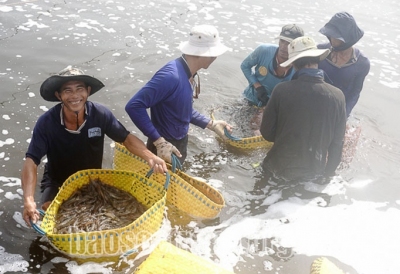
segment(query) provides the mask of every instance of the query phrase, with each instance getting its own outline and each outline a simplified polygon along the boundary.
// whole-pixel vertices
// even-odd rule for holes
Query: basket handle
[[[230,134],[226,127],[224,129],[225,136],[231,140],[236,141],[241,141],[242,139],[243,138],[236,137]]]
[[[171,155],[172,167],[172,172],[176,173],[176,169],[182,170],[182,165],[181,163],[175,154],[173,154]]]
[[[45,235],[45,233],[37,224],[33,223],[33,222],[30,218],[30,223],[33,229],[38,233],[42,235]],[[44,211],[41,209],[38,210],[38,211],[41,216],[43,217],[45,215],[45,211]]]
[[[169,172],[167,172],[165,174],[166,176],[166,180],[164,185],[164,189],[166,189],[167,190],[169,186],[170,180],[170,176]],[[152,170],[151,168],[146,175],[147,178],[149,178],[154,172],[153,168]]]

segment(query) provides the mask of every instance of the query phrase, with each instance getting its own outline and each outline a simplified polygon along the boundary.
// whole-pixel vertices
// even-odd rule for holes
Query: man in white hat
[[[283,178],[288,180],[311,179],[322,176],[332,176],[340,162],[346,123],[345,99],[341,90],[329,84],[324,81],[324,72],[318,69],[318,63],[329,55],[329,49],[317,49],[314,39],[304,36],[293,40],[288,46],[289,59],[280,65],[284,67],[291,65],[297,70],[291,81],[280,83],[274,89],[271,97],[264,111],[260,131],[265,139],[274,143],[263,162],[264,170],[271,173],[276,177]]]
[[[218,134],[221,138],[225,138],[224,128],[231,131],[231,126],[221,120],[211,120],[193,109],[193,98],[197,98],[200,92],[200,84],[198,74],[199,69],[207,69],[216,58],[229,49],[221,43],[218,31],[215,27],[208,25],[200,25],[192,28],[187,42],[181,43],[179,47],[183,56],[169,62],[157,72],[147,84],[143,87],[130,99],[125,108],[134,124],[148,137],[147,147],[170,164],[173,159],[173,154],[179,157],[179,162],[183,163],[187,155],[188,132],[190,123],[202,128],[207,128]],[[150,107],[151,119],[146,112]]]
[[[23,167],[21,177],[24,203],[23,218],[29,226],[31,221],[35,223],[39,218],[34,197],[37,180],[37,168],[43,157],[47,155],[47,161],[41,183],[41,207],[45,211],[58,192],[59,188],[68,177],[79,170],[90,169],[102,169],[104,139],[105,135],[117,142],[121,142],[134,154],[138,155],[148,162],[150,167],[157,173],[163,173],[168,170],[164,160],[150,152],[142,141],[130,133],[125,128],[105,106],[94,102],[88,101],[88,97],[104,87],[104,83],[93,77],[85,74],[80,69],[69,67],[43,81],[40,90],[40,94],[46,101],[59,102],[40,117],[35,125]]]

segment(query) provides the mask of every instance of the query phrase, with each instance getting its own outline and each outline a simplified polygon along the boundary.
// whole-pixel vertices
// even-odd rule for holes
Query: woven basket
[[[232,146],[243,149],[265,148],[269,148],[268,149],[272,147],[273,143],[266,140],[260,135],[260,136],[249,137],[243,138],[239,138],[236,140],[229,139],[225,142]]]
[[[344,274],[344,272],[335,265],[335,264],[325,257],[321,257],[314,260],[311,266],[310,274]]]
[[[191,177],[180,171],[175,172],[177,173],[170,173],[170,184],[167,195],[167,202],[170,204],[194,217],[207,218],[213,218],[217,216],[225,205],[224,199],[218,191],[206,183]],[[115,143],[114,156],[114,169],[121,170],[127,170],[139,173],[140,174],[144,174],[148,168],[148,163],[141,158],[131,153],[122,145],[118,143]],[[153,174],[154,178],[159,182],[163,181],[163,174]],[[172,168],[169,164],[168,168]]]
[[[203,274],[205,273],[210,274],[233,274],[233,273],[203,258],[197,256],[189,252],[176,247],[168,242],[162,241],[149,256],[138,268],[135,273],[138,274]]]
[[[56,249],[73,257],[94,257],[117,256],[122,255],[136,247],[149,238],[161,227],[166,201],[166,187],[155,181],[152,177],[148,178],[141,174],[125,171],[101,169],[93,169],[89,170],[82,170],[72,175],[64,182],[57,195],[47,210],[40,227],[51,243]],[[125,191],[129,193],[133,196],[148,209],[137,219],[129,225],[117,229],[89,232],[65,234],[53,234],[53,229],[55,226],[55,218],[61,204],[66,200],[79,188],[89,183],[89,179],[98,179],[104,183]]]

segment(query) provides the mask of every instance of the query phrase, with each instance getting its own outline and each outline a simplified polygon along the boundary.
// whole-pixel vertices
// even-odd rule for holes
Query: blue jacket
[[[210,119],[193,109],[193,91],[189,79],[191,75],[190,71],[184,60],[181,57],[169,62],[156,73],[149,82],[136,93],[128,102],[125,109],[133,122],[150,140],[154,141],[161,137],[168,139],[180,140],[186,136],[188,132],[190,123],[202,128],[206,127]],[[147,111],[150,107],[150,118]]]
[[[244,59],[241,65],[242,72],[243,72],[249,83],[249,86],[245,89],[243,93],[246,99],[255,105],[260,106],[262,104],[257,98],[257,94],[253,86],[254,83],[258,82],[265,87],[270,98],[272,91],[277,84],[284,81],[289,81],[292,77],[295,71],[291,68],[288,72],[285,77],[279,77],[275,75],[274,63],[276,64],[275,57],[277,52],[278,46],[271,44],[262,44],[255,49],[248,57]]]

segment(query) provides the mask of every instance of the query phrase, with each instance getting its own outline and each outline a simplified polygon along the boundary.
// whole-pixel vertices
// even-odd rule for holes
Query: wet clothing
[[[336,66],[329,58],[329,57],[319,63],[319,68],[325,71],[328,76],[332,82],[333,85],[342,90],[345,96],[346,104],[346,112],[348,117],[356,104],[360,96],[365,78],[368,74],[370,69],[370,63],[369,59],[362,54],[358,49],[354,48],[354,53],[353,57],[349,62],[349,63],[341,67]],[[318,45],[318,48],[330,48],[330,43],[326,44]]]
[[[189,129],[189,124],[191,123],[204,129],[211,120],[193,109],[193,91],[192,86],[189,80],[192,75],[183,57],[179,58],[169,62],[157,72],[147,84],[142,88],[130,99],[125,108],[126,111],[135,125],[150,139],[147,141],[152,143],[162,136],[167,140],[174,140],[179,141],[186,137]],[[151,119],[146,111],[150,108]],[[180,150],[181,154],[186,154],[186,146],[184,151]]]
[[[49,185],[61,186],[64,181],[71,175],[80,170],[101,168],[102,164],[104,144],[104,136],[106,135],[116,142],[124,142],[129,133],[126,129],[105,106],[92,102],[87,102],[85,106],[86,116],[86,121],[79,133],[68,132],[62,122],[61,115],[62,103],[58,104],[50,109],[39,118],[34,128],[32,138],[26,156],[32,159],[36,165],[39,165],[42,158],[46,155],[48,161],[45,166],[45,170],[41,186],[42,191]]]
[[[245,97],[248,101],[254,105],[261,107],[263,104],[257,97],[257,93],[253,85],[254,83],[258,82],[267,89],[268,97],[270,97],[275,85],[281,82],[290,80],[295,72],[291,67],[284,77],[280,77],[275,74],[275,69],[277,65],[276,59],[276,55],[278,50],[278,46],[271,44],[262,44],[255,49],[248,57],[244,59],[241,65],[241,69],[249,83],[249,86],[245,89],[243,93]]]
[[[370,64],[369,59],[362,54],[359,50],[353,47],[353,57],[348,63],[341,67],[336,66],[330,59],[331,55],[319,63],[319,68],[324,70],[331,80],[333,85],[341,89],[345,96],[346,102],[346,112],[348,117],[359,99],[360,93],[363,87],[363,83],[370,69]],[[318,48],[324,49],[329,48],[334,51],[342,51],[351,47],[355,44],[362,38],[364,33],[357,25],[354,18],[346,12],[340,12],[335,14],[327,24],[318,31],[328,38],[328,39],[333,38],[340,40],[345,43],[338,47],[333,48],[330,43],[318,45]]]
[[[289,180],[306,179],[311,179],[319,175],[332,175],[340,162],[346,123],[345,104],[343,93],[339,89],[323,81],[323,71],[316,69],[304,69],[297,72],[293,80],[278,84],[275,88],[269,101],[264,111],[260,131],[265,139],[274,143],[263,162],[263,168],[271,172],[277,177]]]

